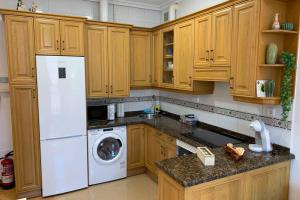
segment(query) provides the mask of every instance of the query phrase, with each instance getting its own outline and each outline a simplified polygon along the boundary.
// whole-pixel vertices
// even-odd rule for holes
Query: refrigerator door
[[[62,139],[57,139],[41,141],[41,155],[42,175],[43,195],[44,197],[67,192],[84,188],[88,186],[87,156],[87,136],[81,136],[77,137],[74,137]]]
[[[86,135],[86,107],[85,84],[85,66],[83,57],[52,56],[36,56],[37,70],[38,93],[39,107],[40,140],[69,137],[73,136]]]

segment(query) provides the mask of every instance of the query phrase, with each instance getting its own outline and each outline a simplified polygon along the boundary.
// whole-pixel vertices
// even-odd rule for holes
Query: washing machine
[[[127,135],[126,126],[116,127],[111,128],[88,130],[88,149],[89,171],[89,185],[92,185],[111,181],[124,178],[127,176]]]

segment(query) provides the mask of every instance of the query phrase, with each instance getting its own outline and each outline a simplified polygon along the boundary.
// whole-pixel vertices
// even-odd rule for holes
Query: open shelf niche
[[[258,57],[257,80],[275,80],[275,86],[274,97],[261,98],[257,97],[255,101],[261,104],[268,104],[275,105],[280,104],[280,94],[282,78],[285,70],[285,65],[280,63],[280,54],[284,51],[291,52],[297,55],[297,47],[299,35],[299,11],[297,10],[297,6],[299,10],[299,5],[294,5],[293,1],[271,0],[261,0],[261,6],[262,14],[260,20],[259,48]],[[270,43],[275,43],[278,48],[278,53],[277,60],[275,64],[266,64],[266,56],[267,48]],[[272,26],[274,19],[275,13],[279,13],[279,22],[282,23],[286,22],[290,22],[294,24],[294,30],[272,30]],[[299,3],[295,0],[295,4]]]

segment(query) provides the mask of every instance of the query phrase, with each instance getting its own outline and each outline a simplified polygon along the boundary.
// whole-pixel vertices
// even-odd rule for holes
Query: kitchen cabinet
[[[255,96],[255,86],[256,66],[255,68],[256,62],[256,35],[257,31],[256,24],[256,11],[255,2],[249,2],[241,4],[234,6],[234,21],[233,36],[234,38],[232,46],[233,51],[233,55],[231,71],[231,75],[230,82],[231,92],[233,96]]]
[[[5,18],[6,38],[8,55],[9,75],[9,83],[25,83],[34,84],[36,81],[35,56],[34,45],[34,22],[32,17],[18,16],[11,15],[7,15]]]
[[[194,58],[194,20],[190,20],[179,24],[175,26],[175,33],[174,56],[174,80],[175,88],[181,90],[185,90],[192,91],[193,89],[193,82],[192,78]]]
[[[96,97],[108,97],[109,93],[109,80],[108,76],[109,70],[108,66],[107,43],[107,27],[105,26],[92,25],[88,25],[86,29],[87,39],[86,66],[87,64],[86,75],[87,79],[86,83],[87,87],[87,96],[91,98]]]
[[[59,20],[42,18],[36,18],[35,21],[35,36],[36,34],[35,43],[36,52],[37,54],[56,55],[60,55],[60,43],[61,45],[60,36],[60,29]]]
[[[130,70],[131,87],[135,87],[150,86],[152,85],[151,64],[151,33],[147,31],[131,31],[130,33],[131,61],[131,65]]]
[[[158,171],[158,184],[160,200],[167,200],[171,199],[180,200],[239,200],[243,199],[248,200],[272,200],[270,199],[284,200],[288,200],[290,161],[281,163],[239,174],[219,179],[196,185],[189,187],[183,187],[172,178],[161,170]]]
[[[120,28],[108,27],[102,24],[93,23],[89,23],[86,29],[87,53],[86,57],[87,95],[90,98],[113,97],[124,97],[129,95],[129,28]]]
[[[145,129],[144,125],[132,125],[127,127],[127,153],[128,151],[127,162],[128,170],[134,169],[136,168],[143,167],[145,163],[145,155],[144,151],[145,145]]]
[[[232,7],[224,9],[205,15],[201,16],[195,19],[195,45],[194,64],[194,68],[193,77],[195,80],[212,81],[228,81],[230,74],[231,58],[232,24]]]
[[[12,130],[13,136],[14,156],[15,170],[16,186],[16,190],[18,198],[39,196],[41,193],[41,177],[40,154],[39,134],[38,115],[38,106],[37,101],[36,86],[27,84],[27,85],[10,85],[12,120]]]
[[[162,75],[161,82],[161,86],[165,88],[174,88],[174,27],[173,26],[162,29],[160,33],[162,38],[162,49],[163,47],[162,53],[161,51],[163,61],[161,71],[161,77]]]
[[[79,21],[73,21],[53,19],[43,18],[35,18],[35,34],[36,54],[47,55],[55,55],[78,56],[84,56],[84,23]]]
[[[231,62],[231,57],[232,25],[232,8],[228,8],[223,10],[217,11],[212,14],[212,25],[211,52],[211,66],[230,66]]]
[[[146,126],[145,148],[145,164],[146,168],[154,174],[157,175],[157,168],[155,164],[156,161],[163,160],[169,158],[176,157],[176,140],[172,137],[168,136],[165,134],[160,132],[152,127]]]
[[[62,55],[73,56],[84,56],[84,41],[83,43],[84,37],[84,23],[82,22],[68,21],[61,20],[60,22],[61,42],[61,53]]]
[[[152,33],[152,72],[151,70],[152,78],[152,85],[158,87],[159,87],[161,82],[160,73],[163,59],[162,56],[162,51],[161,36],[160,31],[156,31]]]
[[[129,96],[130,86],[130,71],[129,67],[130,63],[129,40],[129,28],[109,27],[108,30],[108,55],[109,69],[110,89],[110,93],[109,97],[124,97]]]

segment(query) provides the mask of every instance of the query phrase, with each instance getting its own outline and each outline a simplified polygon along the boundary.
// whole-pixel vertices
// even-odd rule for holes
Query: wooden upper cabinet
[[[91,98],[96,97],[108,97],[109,81],[108,74],[109,68],[108,70],[107,53],[107,27],[100,26],[94,25],[88,25],[87,28],[87,52],[86,63],[87,67],[86,72],[87,80],[86,78],[87,84],[87,96]]]
[[[179,24],[175,26],[175,31],[174,58],[174,79],[175,87],[176,89],[187,90],[192,90],[192,77],[194,61],[194,20],[190,20]]]
[[[10,83],[36,83],[35,53],[34,46],[34,26],[33,17],[15,16],[7,15],[9,16],[5,16],[6,38],[7,45],[8,51],[9,75],[9,79]]]
[[[223,10],[215,12],[212,15],[212,32],[211,47],[212,47],[210,56],[212,66],[230,66],[231,62],[231,57],[232,25],[232,8],[228,8]]]
[[[211,14],[209,14],[195,19],[195,50],[194,65],[197,67],[209,67],[210,65],[210,60],[211,40]]]
[[[40,18],[36,18],[35,21],[35,42],[36,54],[56,55],[60,55],[60,31],[59,20],[51,19]]]
[[[145,130],[144,125],[131,125],[133,126],[128,126],[127,131],[127,144],[128,150],[127,148],[128,159],[127,163],[128,167],[129,170],[144,166],[145,162],[145,156],[144,152],[145,146]]]
[[[247,2],[234,7],[234,29],[233,31],[234,35],[234,39],[232,44],[233,54],[231,73],[231,87],[232,91],[231,91],[234,96],[255,96],[255,85],[256,63],[256,42],[257,34],[256,9],[255,2]]]
[[[155,86],[159,86],[161,82],[160,74],[162,65],[163,58],[162,57],[162,49],[161,36],[160,31],[157,31],[152,34],[152,73],[151,71],[152,77],[152,85]]]
[[[22,195],[27,193],[26,197],[40,195],[41,191],[41,181],[40,152],[38,120],[38,109],[37,101],[36,86],[32,85],[11,85],[11,97],[12,119],[12,127],[14,148],[15,156],[14,155],[16,182],[16,189],[17,193]]]
[[[130,84],[129,65],[130,65],[129,61],[130,57],[129,46],[129,29],[125,28],[119,28],[110,27],[108,30],[108,51],[109,63],[110,93],[110,97],[124,97],[129,96]]]
[[[131,86],[135,87],[136,86],[151,86],[152,82],[151,67],[150,68],[151,62],[151,36],[150,32],[138,31],[133,31],[130,33],[131,51],[131,69],[130,67],[131,75],[130,77],[131,81]]]
[[[60,23],[61,43],[61,53],[62,55],[73,56],[84,56],[84,24],[83,22],[79,22],[67,21],[61,20]]]

